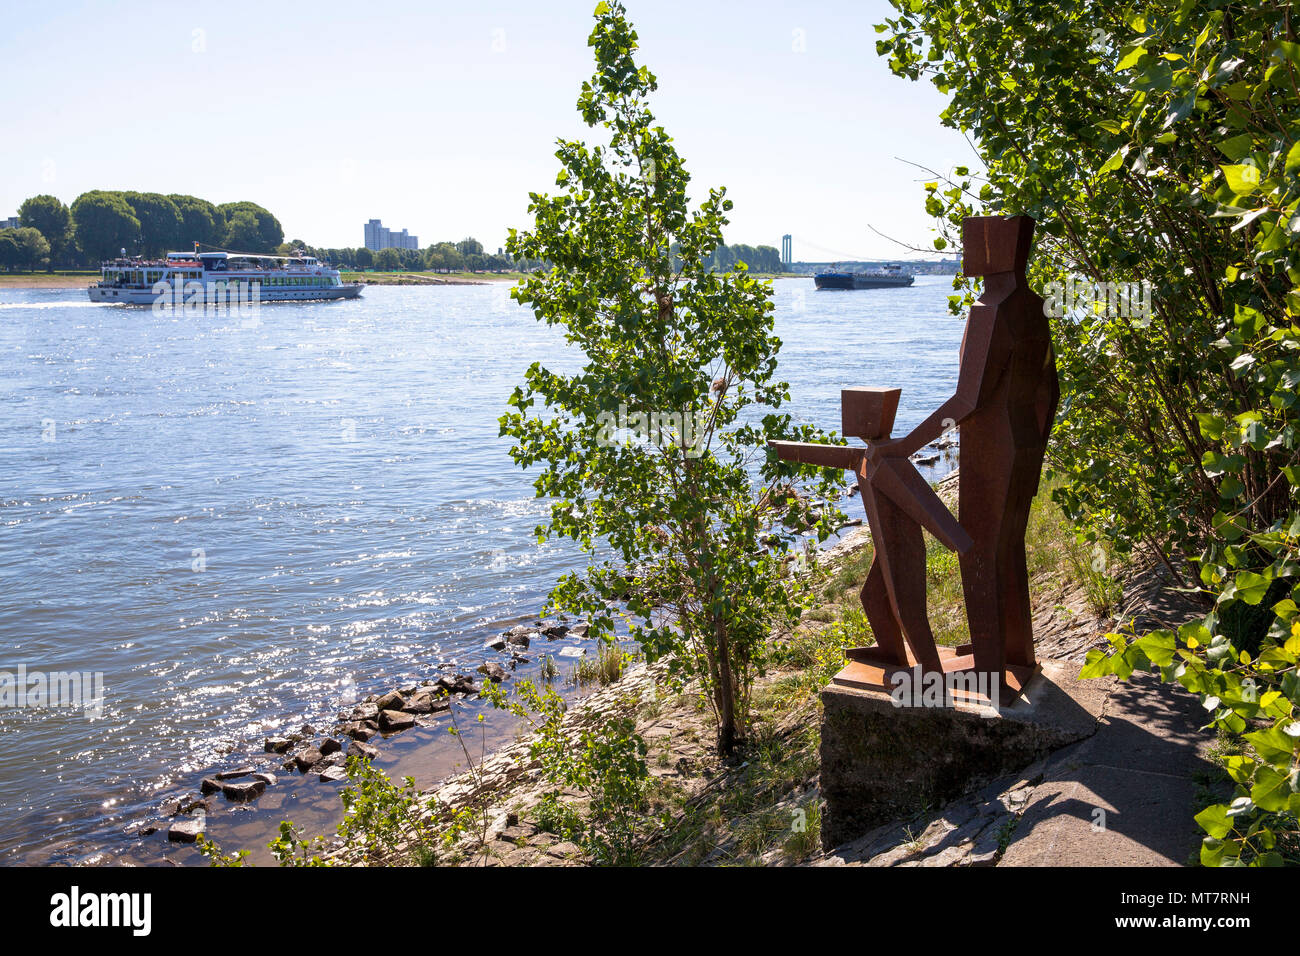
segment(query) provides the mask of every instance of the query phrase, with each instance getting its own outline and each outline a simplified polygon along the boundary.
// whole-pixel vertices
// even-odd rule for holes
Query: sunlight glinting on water
[[[533,529],[547,514],[497,432],[507,397],[533,360],[562,369],[575,365],[559,335],[487,287],[375,287],[357,301],[267,305],[255,327],[205,316],[174,316],[78,301],[66,291],[2,291],[0,418],[0,669],[103,671],[106,696],[103,717],[13,709],[0,711],[0,860],[58,841],[100,840],[106,803],[118,814],[155,801],[159,791],[260,743],[275,728],[330,718],[344,686],[364,694],[427,675],[443,662],[476,667],[485,637],[538,613],[550,584],[576,562],[576,549],[565,543],[536,544]],[[948,277],[920,277],[911,289],[815,293],[810,278],[777,281],[777,332],[783,341],[780,375],[791,383],[794,414],[838,431],[840,387],[871,384],[903,387],[897,434],[914,424],[953,392],[962,325],[947,314]]]

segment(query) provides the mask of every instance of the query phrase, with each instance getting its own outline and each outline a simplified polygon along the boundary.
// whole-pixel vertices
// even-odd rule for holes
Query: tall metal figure
[[[1029,286],[1025,274],[1035,222],[1027,216],[967,218],[963,225],[963,274],[984,277],[983,292],[970,312],[962,344],[957,393],[885,454],[911,455],[955,424],[960,428],[959,520],[975,544],[959,556],[975,670],[995,675],[1036,667],[1024,540],[1032,500],[1037,492],[1045,450],[1060,395],[1049,324],[1040,298]]]

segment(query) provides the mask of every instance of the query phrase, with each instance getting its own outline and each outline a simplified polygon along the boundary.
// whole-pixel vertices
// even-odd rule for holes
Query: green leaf
[[[1250,155],[1252,143],[1252,135],[1243,133],[1218,144],[1219,150],[1231,160],[1239,161]]]
[[[1121,57],[1116,66],[1117,71],[1122,71],[1130,69],[1137,64],[1140,59],[1147,51],[1145,47],[1141,45],[1136,45],[1128,49]]]
[[[1115,171],[1121,167],[1130,148],[1126,145],[1117,149],[1097,171],[1097,175],[1100,176]]]
[[[1212,441],[1217,441],[1221,439],[1226,427],[1225,419],[1209,413],[1197,412],[1194,413],[1200,427],[1200,431],[1205,438]]]
[[[1263,766],[1257,771],[1254,784],[1251,789],[1251,798],[1255,804],[1265,811],[1280,812],[1287,809],[1293,790],[1290,775],[1282,773],[1270,766]]]
[[[1220,497],[1226,499],[1232,499],[1238,497],[1244,490],[1244,485],[1235,475],[1226,475],[1220,483],[1219,492]]]
[[[1260,182],[1260,176],[1259,169],[1253,165],[1239,165],[1221,165],[1228,187],[1234,195],[1241,196],[1249,195],[1258,189]]]
[[[1300,168],[1300,139],[1290,147],[1286,155],[1285,162],[1285,172],[1289,174],[1294,173]]]
[[[1207,836],[1203,839],[1200,854],[1200,863],[1206,867],[1218,867],[1222,865],[1224,858],[1225,844],[1222,840]]]
[[[1300,741],[1288,735],[1277,727],[1244,735],[1246,739],[1264,761],[1275,767],[1289,768],[1296,750],[1300,748]]]
[[[1136,644],[1154,665],[1164,667],[1172,662],[1176,648],[1176,639],[1173,631],[1161,629],[1153,631],[1138,639]]]
[[[1197,814],[1194,818],[1198,825],[1216,840],[1222,840],[1232,829],[1232,824],[1228,814],[1228,806],[1217,804],[1208,807]]]
[[[1268,573],[1263,575],[1243,570],[1235,579],[1236,586],[1235,597],[1252,606],[1259,604],[1272,583],[1272,574]]]
[[[1087,652],[1084,666],[1080,669],[1079,679],[1091,679],[1111,675],[1114,671],[1112,657],[1095,648]]]

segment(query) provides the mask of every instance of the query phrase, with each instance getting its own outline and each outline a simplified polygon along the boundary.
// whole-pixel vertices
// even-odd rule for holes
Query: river
[[[483,640],[516,622],[535,619],[550,584],[575,563],[576,550],[561,543],[538,546],[532,531],[546,513],[497,432],[507,396],[534,360],[561,370],[576,365],[561,336],[509,300],[506,285],[370,288],[355,302],[268,304],[254,320],[91,305],[78,290],[0,290],[0,670],[102,674],[103,702],[99,710],[0,708],[0,863],[195,862],[159,833],[144,838],[123,832],[167,795],[192,789],[201,774],[259,750],[263,736],[310,721],[325,726],[343,701],[427,677],[440,663],[470,670],[484,659]],[[775,281],[781,377],[790,381],[795,415],[838,431],[840,387],[890,384],[903,389],[895,435],[919,421],[954,390],[962,323],[947,314],[950,277],[920,276],[912,288],[818,293],[807,278]],[[214,836],[263,846],[283,816],[326,828],[337,813],[337,799],[325,785],[272,788],[256,807],[214,822]],[[427,784],[454,767],[459,750],[447,734],[426,729],[384,743],[384,768]]]

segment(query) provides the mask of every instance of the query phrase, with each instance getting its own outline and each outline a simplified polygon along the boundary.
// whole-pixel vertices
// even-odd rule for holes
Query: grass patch
[[[1055,482],[1044,481],[1039,494],[1034,500],[1026,533],[1027,568],[1031,578],[1031,592],[1034,578],[1063,570],[1081,584],[1087,604],[1100,618],[1112,617],[1123,599],[1122,575],[1127,565],[1106,543],[1088,544],[1080,539],[1060,508],[1049,497]]]
[[[594,655],[584,655],[570,672],[569,683],[580,687],[592,685],[607,686],[621,679],[627,666],[636,659],[634,655],[624,651],[614,643],[601,643]]]
[[[808,785],[819,769],[818,748],[820,737],[815,713],[810,709],[807,720],[789,730],[778,731],[770,721],[756,722],[739,763],[722,772],[703,795],[687,801],[680,790],[662,783],[653,800],[655,811],[672,819],[672,829],[663,831],[646,847],[645,862],[696,865],[705,862],[733,865],[757,865],[775,851],[786,862],[801,862],[820,850],[820,814],[815,800],[790,801],[791,794]]]

